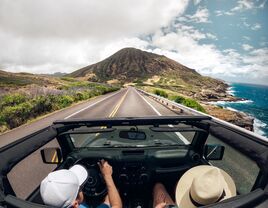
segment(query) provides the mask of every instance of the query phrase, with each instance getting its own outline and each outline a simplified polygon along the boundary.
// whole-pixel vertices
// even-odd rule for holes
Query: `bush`
[[[201,112],[202,112],[206,113],[205,109],[195,100],[190,98],[185,98],[181,96],[177,96],[174,101],[178,103],[182,104],[188,107],[192,108]]]
[[[71,105],[74,101],[74,98],[68,95],[59,95],[61,96],[57,96],[56,103],[58,104],[59,108],[59,109],[64,108]]]
[[[37,116],[43,114],[45,112],[49,112],[53,109],[53,105],[55,98],[54,100],[52,95],[48,95],[50,96],[41,96],[34,99],[32,101],[34,107],[33,108],[34,115]]]
[[[2,112],[1,117],[1,119],[5,121],[9,127],[10,128],[14,128],[24,123],[30,118],[32,117],[32,115],[33,105],[29,102],[24,102],[26,103],[18,104],[20,105],[6,107]]]
[[[26,101],[27,99],[26,95],[22,94],[15,93],[17,94],[7,95],[6,95],[1,98],[0,105],[0,110],[4,108],[4,107],[17,105],[22,103]]]
[[[165,91],[156,89],[154,93],[155,94],[165,98],[169,97],[168,96],[168,95]]]
[[[175,102],[183,104],[182,103],[184,102],[185,98],[181,96],[176,96],[174,100]]]

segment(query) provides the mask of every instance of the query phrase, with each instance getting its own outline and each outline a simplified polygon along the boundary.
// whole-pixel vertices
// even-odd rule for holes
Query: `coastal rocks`
[[[219,89],[217,90],[206,89],[202,89],[201,92],[195,94],[194,97],[194,98],[200,100],[198,101],[208,102],[223,101],[234,102],[239,101],[243,101],[244,99],[239,98],[229,94],[227,92],[219,90]],[[219,88],[221,89],[223,88]]]
[[[254,119],[246,114],[242,112],[233,111],[219,107],[211,105],[202,105],[205,109],[208,114],[211,115],[215,117],[231,123],[246,129],[251,131],[255,130],[253,128]]]

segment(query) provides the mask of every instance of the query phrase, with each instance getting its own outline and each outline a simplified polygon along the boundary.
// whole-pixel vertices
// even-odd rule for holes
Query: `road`
[[[155,101],[141,95],[135,88],[129,87],[130,88],[125,88],[119,91],[100,96],[95,99],[76,105],[52,114],[45,117],[29,124],[24,125],[13,130],[7,133],[0,135],[0,147],[4,146],[18,139],[37,131],[50,125],[56,120],[79,118],[86,119],[94,118],[117,117],[142,117],[147,116],[170,115],[176,115],[175,113],[169,110],[165,107]]]
[[[8,144],[31,133],[44,128],[52,124],[54,120],[73,119],[79,119],[77,118],[86,119],[112,117],[136,117],[170,115],[176,115],[175,113],[157,102],[141,94],[133,87],[128,87],[116,92],[110,93],[65,109],[51,114],[43,118],[29,124],[24,125],[0,136],[0,147]],[[39,186],[41,180],[57,166],[53,165],[45,165],[42,161],[40,154],[40,150],[37,150],[14,167],[7,176],[13,189],[19,198],[27,198],[32,191]],[[48,147],[57,145],[55,140],[54,140],[46,145]]]

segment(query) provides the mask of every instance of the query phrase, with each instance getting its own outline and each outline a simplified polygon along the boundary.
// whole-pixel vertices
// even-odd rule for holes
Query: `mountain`
[[[202,97],[216,99],[220,96],[226,97],[225,93],[228,85],[222,81],[208,77],[202,76],[193,69],[191,69],[177,62],[162,55],[151,53],[133,48],[124,48],[104,60],[80,69],[68,75],[68,76],[81,78],[85,80],[103,82],[108,82],[112,80],[116,80],[122,83],[135,82],[141,84],[153,85],[170,89],[174,91],[182,91],[184,95],[192,96],[196,96],[202,100]]]
[[[155,75],[166,71],[179,70],[182,74],[182,76],[186,74],[190,74],[197,75],[197,72],[182,65],[166,57],[132,48],[125,48],[120,50],[111,56],[102,61],[92,65],[87,66],[72,73],[71,72],[71,76],[78,77],[85,76],[92,73],[96,75],[98,79],[102,80],[107,80],[116,78],[120,80],[133,81],[133,79],[146,76]]]

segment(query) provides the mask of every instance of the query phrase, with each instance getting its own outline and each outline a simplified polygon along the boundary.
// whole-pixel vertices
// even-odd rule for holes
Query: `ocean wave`
[[[251,100],[241,100],[239,101],[217,101],[207,102],[210,104],[219,105],[223,105],[223,106],[227,104],[231,104],[230,103],[232,104],[237,103],[238,104],[242,104],[253,103],[253,101]]]
[[[267,127],[267,124],[256,118],[254,118],[254,124],[253,122],[254,132],[256,133],[263,136],[266,136],[265,131],[264,133],[263,128]]]
[[[226,107],[226,109],[236,112],[241,112],[243,111],[239,111],[235,109],[230,107]]]
[[[231,95],[235,96],[235,92],[234,87],[228,87],[226,93],[227,93]]]

